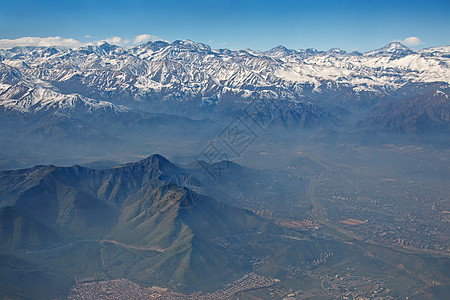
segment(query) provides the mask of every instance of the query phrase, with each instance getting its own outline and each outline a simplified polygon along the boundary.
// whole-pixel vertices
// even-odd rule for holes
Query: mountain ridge
[[[74,93],[98,101],[106,101],[116,105],[124,105],[130,108],[139,107],[149,109],[149,102],[188,102],[196,106],[221,105],[231,99],[238,100],[265,99],[269,98],[290,101],[308,101],[319,98],[321,93],[330,88],[328,81],[332,81],[339,86],[348,86],[354,96],[364,92],[376,95],[389,94],[388,89],[396,90],[408,83],[450,82],[449,57],[449,47],[438,47],[414,51],[395,41],[382,48],[364,53],[348,53],[337,48],[326,51],[318,51],[314,49],[295,50],[280,46],[267,51],[223,50],[213,50],[207,45],[187,40],[178,40],[171,43],[158,41],[129,48],[123,48],[105,43],[98,46],[84,46],[78,49],[32,48],[15,48],[7,50],[0,50],[0,59],[3,64],[2,70],[7,65],[16,68],[16,72],[20,72],[54,86],[64,94]],[[2,84],[3,102],[11,98],[4,90],[12,86],[3,77]]]
[[[138,162],[118,166],[108,170],[96,170],[75,166],[69,167],[39,166],[28,169],[0,172],[0,213],[2,217],[0,227],[1,251],[23,251],[31,253],[39,253],[77,243],[90,242],[102,243],[106,241],[144,251],[150,251],[147,258],[151,264],[143,264],[144,270],[137,272],[142,281],[164,282],[174,288],[190,290],[197,286],[191,282],[195,278],[204,283],[220,282],[241,276],[251,268],[251,264],[241,258],[239,253],[227,250],[213,240],[221,237],[260,232],[281,232],[279,228],[249,211],[229,206],[214,199],[194,192],[169,181],[173,174],[182,171],[181,167],[176,166],[161,155],[153,155]],[[229,260],[240,262],[235,265],[228,265]],[[222,272],[215,274],[216,268],[223,268]],[[206,261],[209,267],[204,270]]]

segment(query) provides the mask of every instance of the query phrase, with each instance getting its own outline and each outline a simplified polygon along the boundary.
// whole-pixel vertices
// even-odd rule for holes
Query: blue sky
[[[247,49],[267,50],[280,44],[295,49],[312,47],[321,50],[326,50],[336,47],[349,51],[355,50],[366,51],[378,48],[392,41],[415,37],[405,42],[414,48],[450,45],[450,0],[444,0],[397,0],[358,0],[325,0],[321,1],[283,0],[274,1],[258,0],[194,0],[190,1],[170,0],[125,1],[113,0],[40,1],[20,0],[0,0],[0,46],[17,43],[16,39],[26,37],[62,37],[54,43],[73,44],[107,40],[113,43],[129,46],[134,43],[136,36],[142,35],[136,42],[144,41],[156,37],[166,40],[189,39],[208,44],[214,48]],[[41,40],[22,39],[20,43],[35,43]]]

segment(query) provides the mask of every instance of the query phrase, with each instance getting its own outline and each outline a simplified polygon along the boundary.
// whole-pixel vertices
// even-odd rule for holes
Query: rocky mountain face
[[[249,234],[276,233],[281,230],[247,210],[231,207],[212,198],[201,195],[171,182],[175,176],[188,172],[159,155],[153,155],[139,162],[119,166],[106,170],[94,170],[77,166],[63,168],[52,166],[38,166],[28,169],[0,172],[0,251],[36,253],[45,252],[50,249],[85,243],[106,243],[120,245],[121,250],[144,251],[148,261],[139,264],[140,271],[133,272],[131,276],[143,281],[163,282],[171,286],[188,290],[197,287],[195,280],[206,286],[216,286],[222,282],[241,275],[250,269],[249,257],[243,257],[242,253],[223,248],[217,241],[223,238]],[[131,267],[133,263],[123,262]]]
[[[187,189],[176,185],[169,180],[176,174],[183,173],[183,169],[173,164],[160,155],[154,155],[139,162],[119,166],[105,170],[95,170],[76,166],[64,168],[52,166],[37,166],[31,169],[4,172],[0,174],[2,207],[22,213],[24,217],[47,227],[49,232],[52,230],[69,239],[80,235],[102,236],[116,226],[113,231],[119,236],[123,235],[122,240],[146,246],[169,248],[173,241],[166,241],[159,243],[159,239],[133,236],[129,230],[139,230],[149,235],[158,226],[150,226],[150,219],[164,219],[166,223],[170,218],[189,217],[194,222],[199,218],[209,218],[219,225],[221,217],[206,215],[191,216],[189,210],[197,206],[201,209],[214,206],[217,214],[231,209],[211,199],[207,199]],[[215,225],[209,224],[209,230],[205,230],[202,234],[211,235],[226,234],[233,230],[237,232],[245,229],[237,222],[226,222],[236,228],[228,230],[223,229],[211,231]],[[250,213],[243,212],[257,223],[259,219]],[[13,247],[14,244],[2,243],[3,246]],[[121,231],[121,227],[131,227],[132,229]],[[154,216],[163,213],[165,216]],[[176,235],[169,235],[175,239]],[[168,237],[162,236],[162,240]]]
[[[449,129],[450,121],[450,103],[449,98],[450,94],[450,90],[448,89],[439,89],[417,96],[409,97],[393,102],[385,103],[375,107],[371,110],[371,114],[359,123],[361,126],[375,130],[383,130],[394,133],[400,134],[420,132],[421,133],[432,133],[438,131]]]

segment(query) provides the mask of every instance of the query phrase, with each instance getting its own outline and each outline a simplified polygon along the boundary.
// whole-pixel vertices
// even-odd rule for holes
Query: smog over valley
[[[437,0],[321,1],[266,0],[122,1],[0,1],[0,299],[341,299],[449,299],[450,287],[450,2]]]

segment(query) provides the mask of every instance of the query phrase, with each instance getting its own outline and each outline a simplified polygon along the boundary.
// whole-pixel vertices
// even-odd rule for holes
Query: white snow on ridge
[[[90,113],[96,110],[110,110],[118,112],[128,111],[126,107],[113,105],[112,103],[105,101],[98,101],[81,96],[77,94],[63,94],[58,91],[50,84],[38,78],[28,75],[13,79],[9,77],[4,78],[0,77],[3,81],[14,80],[10,83],[6,82],[0,82],[0,106],[9,109],[17,110],[23,112],[35,112],[43,110],[72,110],[79,109]],[[16,69],[15,74],[20,75]],[[3,65],[3,68],[7,67]]]
[[[86,112],[92,113],[93,111],[105,109],[113,110],[119,112],[128,111],[125,107],[119,107],[105,101],[98,101],[86,98],[76,94],[65,95],[57,92],[40,87],[31,90],[19,99],[5,99],[0,96],[0,105],[12,109],[18,110],[24,112],[34,112],[53,109],[58,110],[73,110],[81,107]]]

